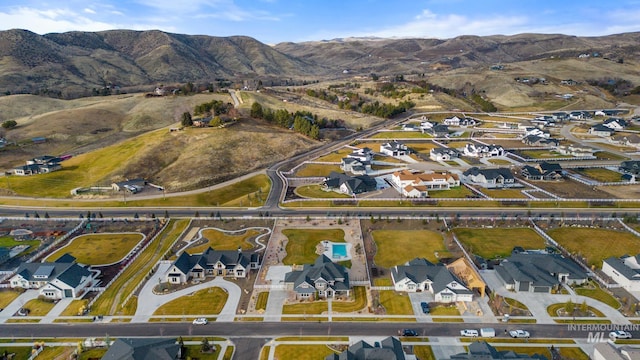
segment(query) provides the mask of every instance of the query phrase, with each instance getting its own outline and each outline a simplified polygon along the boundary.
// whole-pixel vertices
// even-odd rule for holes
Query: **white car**
[[[609,337],[613,339],[628,339],[632,338],[632,336],[630,332],[620,330],[616,330],[609,333]]]
[[[529,338],[530,336],[529,332],[528,331],[520,330],[511,330],[510,332],[509,330],[509,335],[513,338]]]
[[[193,324],[196,325],[206,325],[208,322],[207,318],[201,317],[202,318],[197,318],[193,320]]]
[[[471,329],[465,329],[460,331],[461,336],[470,337],[478,337],[479,334],[477,330]]]

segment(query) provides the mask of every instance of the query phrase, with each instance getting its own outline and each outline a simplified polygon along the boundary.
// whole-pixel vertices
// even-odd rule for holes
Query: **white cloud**
[[[96,14],[96,11],[93,10],[89,8],[85,8],[84,10],[83,8],[83,12],[90,14]]]

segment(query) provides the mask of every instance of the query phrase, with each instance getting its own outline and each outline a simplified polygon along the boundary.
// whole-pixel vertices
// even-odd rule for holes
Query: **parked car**
[[[478,337],[479,333],[478,330],[472,329],[465,329],[460,331],[461,336],[470,337]]]
[[[21,308],[17,311],[16,315],[19,316],[28,316],[30,312],[31,311],[27,308]]]
[[[412,329],[403,329],[400,331],[400,335],[403,336],[418,336],[418,332]]]
[[[421,302],[420,305],[423,313],[427,314],[431,311],[430,310],[429,306],[427,302]]]
[[[613,339],[628,339],[632,338],[632,336],[630,332],[620,330],[616,330],[609,333],[609,337]]]
[[[529,332],[528,331],[520,330],[511,330],[510,332],[509,330],[509,335],[513,338],[529,338],[530,336]]]
[[[208,322],[207,318],[201,317],[202,318],[197,318],[193,320],[193,324],[196,325],[206,325]]]

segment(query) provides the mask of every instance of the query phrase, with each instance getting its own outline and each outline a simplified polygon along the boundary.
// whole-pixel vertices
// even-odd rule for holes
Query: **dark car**
[[[415,330],[411,329],[402,329],[400,333],[401,336],[418,336],[418,334]]]
[[[427,314],[431,311],[430,310],[429,306],[427,302],[421,302],[420,305],[423,313]]]

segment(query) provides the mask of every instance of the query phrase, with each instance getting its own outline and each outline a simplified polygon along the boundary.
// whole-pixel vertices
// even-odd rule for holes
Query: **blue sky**
[[[160,30],[177,33],[219,36],[245,35],[270,44],[287,41],[300,42],[348,37],[451,38],[460,35],[509,35],[521,33],[559,33],[582,36],[595,36],[626,32],[640,31],[640,0],[617,0],[613,1],[595,0],[538,0],[499,1],[495,0],[350,0],[336,1],[330,0],[131,0],[0,0],[0,30],[15,28],[27,29],[40,34],[71,31],[97,31],[113,29]]]

